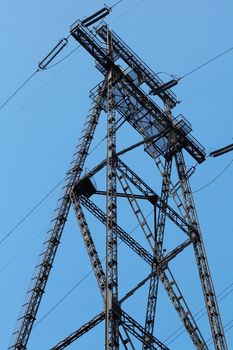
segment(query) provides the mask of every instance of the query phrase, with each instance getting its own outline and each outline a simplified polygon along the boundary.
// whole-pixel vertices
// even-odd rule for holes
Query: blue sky
[[[48,71],[41,72],[0,112],[1,198],[0,204],[2,216],[0,239],[8,232],[64,177],[90,105],[89,92],[102,78],[95,68],[93,59],[82,49],[70,59]],[[232,46],[232,16],[233,6],[231,1],[162,1],[146,0],[142,1],[124,0],[106,20],[110,25],[137,54],[156,72],[166,72],[180,76]],[[102,7],[103,1],[69,1],[65,2],[49,1],[32,2],[27,0],[19,2],[14,1],[1,3],[1,44],[0,69],[2,85],[0,99],[0,104],[37,68],[37,64],[56,44],[60,38],[67,36],[70,25],[77,19],[81,19]],[[233,79],[232,52],[180,82],[174,90],[181,102],[174,110],[175,117],[181,113],[192,123],[194,136],[206,147],[207,153],[232,142],[232,87]],[[0,246],[1,299],[0,334],[1,349],[6,349],[23,301],[53,211],[60,192],[60,187],[6,240]],[[214,184],[194,194],[207,252],[217,294],[219,294],[233,282],[232,269],[232,244],[233,240],[232,203],[233,190],[231,181],[233,168],[229,168]],[[94,277],[90,275],[52,312],[34,328],[28,348],[34,350],[50,347],[101,310],[102,306]],[[38,316],[38,321],[76,284],[90,271],[90,265],[80,237],[77,224],[71,215],[61,243]],[[190,248],[174,265],[174,271],[194,314],[204,305],[195,273],[193,254]],[[198,167],[192,178],[192,187],[194,191],[206,185],[222,171],[231,161],[233,153],[215,159],[209,158]],[[158,310],[158,321],[157,336],[163,341],[179,328],[180,323],[161,288]],[[121,288],[125,291],[147,273],[146,267],[137,260],[128,263],[128,250],[121,244],[120,251],[122,264],[120,275]],[[86,349],[94,345],[103,350],[102,333],[104,329],[100,327],[69,348]],[[232,294],[225,296],[233,288],[229,288],[221,296],[220,308],[224,325],[233,319]],[[127,307],[138,320],[142,317],[145,298],[144,288]],[[192,345],[184,333],[168,346],[172,349],[191,349]],[[135,140],[126,127],[119,135],[119,149]],[[91,155],[88,168],[104,156],[104,144]],[[209,331],[205,316],[200,321],[200,326],[208,340]],[[77,43],[72,38],[67,48],[61,53],[61,57],[76,47]],[[226,333],[230,349],[233,345],[233,329]],[[125,219],[124,225],[130,231],[135,227],[135,223]],[[99,128],[95,145],[104,136],[103,129]],[[103,240],[98,236],[97,243],[103,257]],[[148,181],[153,182],[153,176],[139,169]],[[102,176],[96,176],[96,184],[101,188]],[[164,74],[160,76],[167,81],[168,75]],[[103,231],[102,227],[98,225],[94,229]],[[140,236],[136,229],[135,238]],[[189,158],[188,165],[194,164]],[[139,274],[135,273],[135,263]],[[106,1],[109,6],[114,2]],[[127,281],[130,274],[132,281]]]

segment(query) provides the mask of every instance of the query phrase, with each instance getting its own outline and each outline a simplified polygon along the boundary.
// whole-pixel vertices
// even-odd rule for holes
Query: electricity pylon
[[[104,80],[93,89],[90,95],[93,102],[70,168],[67,173],[63,196],[59,200],[41,256],[41,260],[34,273],[30,289],[9,348],[16,350],[26,349],[39,306],[44,292],[68,215],[72,207],[75,214],[103,301],[104,308],[95,317],[54,346],[53,350],[63,349],[105,320],[105,341],[103,335],[103,345],[106,350],[135,349],[134,339],[140,342],[143,349],[169,349],[154,333],[159,284],[163,286],[188,335],[196,349],[208,349],[206,342],[170,268],[170,262],[188,247],[192,246],[201,285],[213,341],[216,350],[226,350],[227,346],[217,301],[197,216],[189,180],[194,168],[186,169],[185,157],[187,153],[199,164],[205,160],[205,150],[191,135],[191,126],[183,116],[173,117],[172,110],[177,104],[177,98],[168,87],[175,85],[176,81],[165,83],[105,24],[101,23],[97,28],[92,26],[96,21],[96,14],[83,21],[78,21],[70,28],[71,35],[96,59],[96,67],[104,75]],[[119,241],[123,242],[149,266],[151,272],[124,295],[119,298],[118,267],[119,263],[118,254]],[[160,180],[157,185],[162,189],[159,194],[122,160],[122,156],[140,147],[144,147],[144,157],[150,158],[154,164],[148,170],[152,173],[157,167]],[[99,120],[101,112],[106,113],[106,154],[102,162],[84,174],[83,170],[86,162]],[[125,311],[124,302],[130,298],[141,288],[148,285],[147,305],[145,312],[145,321],[142,325]],[[103,267],[84,210],[88,211],[106,227],[106,263]],[[118,220],[119,198],[128,202],[127,217],[135,217],[144,236],[145,244],[140,243],[121,227]],[[129,124],[136,132],[141,139],[121,151],[117,150],[117,134],[123,124]],[[164,241],[168,220],[184,235],[183,241],[167,253],[164,249]],[[98,190],[94,184],[93,177],[106,168],[105,190]],[[153,226],[143,212],[142,202],[146,202],[153,209],[154,221]],[[106,196],[106,207],[102,210],[93,199],[98,196]],[[97,14],[97,21],[103,17],[101,10]],[[155,98],[162,103],[162,108],[155,102]],[[151,91],[153,98],[145,91]]]

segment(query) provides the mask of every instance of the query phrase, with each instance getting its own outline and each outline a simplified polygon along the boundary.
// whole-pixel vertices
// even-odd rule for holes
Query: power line
[[[224,51],[218,55],[214,57],[200,65],[188,72],[179,78],[177,78],[177,82],[192,74],[198,70],[204,67],[228,53],[233,50],[233,47],[230,47],[230,48]],[[1,106],[0,104],[0,110],[4,108],[23,88],[40,70],[39,68],[26,79],[9,97]],[[47,70],[52,68],[59,64],[65,60],[73,54],[81,45],[80,45],[74,49],[62,59],[50,66],[43,68],[43,70]],[[122,14],[112,21],[110,23],[114,22],[123,16],[129,13],[143,2],[146,0],[141,0]],[[124,0],[120,0],[114,4],[111,8],[111,9],[118,5],[119,3],[123,1]],[[66,39],[70,38],[68,36]],[[60,52],[59,50],[58,53]]]
[[[169,345],[181,335],[185,332],[184,327],[182,324],[181,326],[176,329],[172,334],[165,339],[164,338],[164,342],[166,342],[170,339],[177,333],[181,330],[182,330],[171,342],[166,345]],[[195,317],[202,313],[202,311],[205,311],[204,314],[200,315],[196,320],[198,320],[203,317],[206,313],[206,309],[205,306],[198,311],[194,314],[194,318]],[[232,282],[226,287],[218,294],[218,298],[223,294],[229,289],[233,286],[233,282]],[[226,296],[232,292],[232,290],[226,294],[223,298],[223,299],[221,298],[217,301],[221,302],[224,298],[225,299]]]
[[[14,113],[12,117],[7,120],[5,124],[4,124],[0,127],[0,131],[4,129],[5,129],[10,122],[15,119],[15,118],[26,106],[30,104],[33,99],[39,95],[41,91],[43,91],[46,86],[57,77],[64,68],[80,53],[80,50],[79,50],[76,55],[75,55],[61,67],[58,71],[39,88],[22,106]],[[49,69],[50,68],[46,68],[45,70]],[[71,55],[71,54],[72,53],[68,54]],[[73,49],[73,51],[72,54],[74,51]],[[68,58],[67,56],[66,58]]]
[[[126,15],[132,11],[142,3],[146,0],[141,0],[135,4],[127,10],[120,15],[116,17],[116,18],[109,22],[109,24],[111,24],[115,22],[121,18],[122,17]]]
[[[217,55],[218,56],[215,56],[209,60],[198,66],[190,71],[186,73],[177,80],[179,80],[183,79],[190,75],[206,66],[214,61],[218,59],[224,55],[225,55],[231,51],[233,50],[233,46],[231,47]]]
[[[111,11],[114,7],[118,6],[118,4],[119,4],[124,0],[120,0],[118,1],[110,7]]]
[[[0,240],[0,244],[1,244],[16,231],[17,228],[32,214],[57,188],[64,180],[66,178],[64,178],[50,190],[32,209],[11,229],[8,233],[4,235],[2,239]],[[22,111],[32,100],[32,99],[38,95],[51,80],[55,78],[55,77],[64,67],[64,65],[60,71],[59,71],[36,92],[13,116],[0,130],[4,128],[8,125],[10,121],[14,119],[16,115]],[[13,99],[13,98],[34,76],[34,75],[40,71],[40,69],[37,69],[30,77],[26,79],[22,85],[0,106],[0,110],[8,103]],[[51,68],[65,60],[70,56],[78,49],[79,49],[81,45],[78,45],[78,46],[62,59],[54,64],[54,65],[45,68],[45,70]],[[120,17],[129,12],[145,0],[142,0],[131,8],[125,13],[119,16]],[[107,138],[105,137],[91,150],[90,154]],[[120,0],[115,4],[111,7],[114,7],[118,5],[122,0]],[[122,126],[124,124],[125,120],[118,126],[118,128]],[[122,119],[121,117],[119,121]]]
[[[20,251],[15,255],[4,265],[3,266],[0,270],[0,273],[4,271],[7,267],[19,257],[36,241],[38,239],[42,232],[44,232],[45,229],[42,230],[31,239]]]
[[[188,96],[183,98],[181,101],[183,104],[183,102],[188,100],[208,89],[222,81],[232,76],[233,74],[233,72],[230,73],[210,83]]]
[[[91,269],[88,273],[81,278],[81,280],[76,283],[56,304],[37,322],[33,328],[37,326],[40,323],[56,308],[79,286],[93,273],[93,269]],[[223,291],[218,294],[218,298],[220,296],[233,285],[232,281]],[[183,326],[182,326],[171,335],[163,341],[165,342],[170,339],[173,335],[183,328]],[[132,234],[140,225],[141,224],[137,224],[128,234]],[[220,302],[224,299],[231,293],[233,292],[233,288],[231,291],[227,293],[224,297],[218,300]],[[177,335],[178,336],[166,345],[168,345],[176,340],[184,331],[184,329],[182,332]],[[147,219],[154,211],[155,210],[151,210],[146,216]],[[202,312],[205,308],[203,308],[197,312],[194,316],[196,316]],[[198,320],[205,315],[203,314],[197,319]],[[122,242],[122,241],[118,243],[118,246],[123,243]],[[104,257],[101,261],[101,264],[105,259]]]
[[[226,334],[232,327],[233,329],[233,319],[231,320],[226,324],[225,324],[223,328],[224,328]],[[210,337],[207,341],[207,345],[209,346],[213,344],[213,339],[211,338]],[[227,328],[227,325],[228,327],[232,322],[232,325],[231,326]]]
[[[29,83],[32,78],[41,70],[39,68],[27,78],[7,99],[0,107],[0,110],[2,110],[16,95],[22,90],[25,85]]]
[[[163,341],[166,342],[171,338],[178,332],[182,329],[182,331],[175,336],[171,341],[167,343],[167,346],[171,344],[181,336],[185,331],[184,326],[182,325],[174,332],[168,337]],[[233,286],[233,282],[231,282],[225,289],[218,294],[218,298],[218,303],[221,303],[227,296],[233,292],[233,288],[228,292],[221,298],[219,298],[222,294],[223,294],[229,289]],[[194,316],[195,317],[201,313],[201,312],[205,310],[206,311],[202,314],[197,318],[196,317],[196,321],[200,320],[203,316],[205,316],[207,312],[205,308],[206,307],[201,308]],[[206,341],[208,342],[211,338]]]
[[[194,191],[193,192],[193,193],[197,193],[201,191],[206,188],[212,184],[217,180],[226,172],[233,162],[233,158],[224,169],[213,179],[208,183],[202,187]]]
[[[45,200],[55,191],[66,178],[65,176],[64,178],[57,183],[39,202],[17,223],[8,233],[4,235],[2,239],[0,240],[0,244],[2,244],[7,238],[13,234],[18,227],[32,214]],[[100,140],[100,141],[97,145],[93,147],[89,153],[90,156],[103,142],[104,142],[107,137],[106,135],[104,138]],[[126,120],[124,119],[122,122],[123,117],[120,117],[118,121],[119,124],[117,128],[115,129],[117,130],[124,124]]]
[[[30,215],[47,199],[58,187],[64,180],[63,178],[59,183],[50,190],[37,204],[23,217],[6,235],[2,236],[4,237],[0,240],[0,244],[2,244],[8,237],[12,235],[15,231]]]
[[[46,57],[41,63],[39,63],[39,68],[26,79],[10,96],[0,107],[0,110],[4,108],[20,91],[24,88],[37,73],[43,70],[47,70],[51,68],[52,68],[65,60],[70,56],[77,50],[79,49],[80,45],[79,45],[62,59],[59,61],[50,66],[47,65],[58,55],[61,50],[61,48],[50,58],[51,54],[57,47],[61,42],[60,40],[59,43]],[[47,57],[48,55],[50,59],[49,58],[48,64],[47,62],[44,67],[42,66],[40,66],[42,63]],[[66,40],[66,43],[68,43],[68,37],[63,40]]]
[[[93,271],[94,270],[90,270],[87,274],[83,276],[83,278],[72,287],[57,303],[44,315],[41,319],[37,321],[33,327],[34,328],[40,324],[50,313],[66,299],[76,288],[82,284]]]
[[[39,68],[26,79],[4,102],[0,106],[0,110],[4,108],[24,87],[24,86],[28,84],[33,77],[39,72],[42,70],[47,70],[52,68],[59,64],[65,60],[72,55],[75,51],[79,49],[81,45],[79,45],[63,58],[57,62],[52,65],[48,66],[51,61],[59,54],[61,50],[65,47],[68,42],[69,35],[68,37],[61,40],[59,42],[51,52],[46,56],[44,60],[42,60],[40,64],[39,62]],[[114,8],[116,6],[124,0],[120,0],[114,4],[110,9]],[[44,66],[40,66],[45,60],[46,62]],[[62,44],[63,40],[65,40],[66,44]],[[53,54],[54,50],[58,50],[57,51]],[[133,10],[131,8],[129,11]],[[118,18],[120,17],[122,16],[118,16]],[[61,47],[59,46],[61,43]]]

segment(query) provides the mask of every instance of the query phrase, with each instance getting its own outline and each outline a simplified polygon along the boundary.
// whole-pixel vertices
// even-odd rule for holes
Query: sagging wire
[[[197,193],[203,190],[208,187],[216,181],[226,172],[233,162],[233,158],[224,169],[213,179],[205,185],[198,189],[194,191],[193,192],[193,193]]]
[[[208,187],[212,184],[217,180],[226,172],[233,162],[233,158],[222,171],[213,179],[205,185],[202,187],[192,192],[195,193],[199,192]],[[210,153],[208,157],[218,157],[229,152],[233,150],[233,144],[231,144],[226,146],[211,152]]]

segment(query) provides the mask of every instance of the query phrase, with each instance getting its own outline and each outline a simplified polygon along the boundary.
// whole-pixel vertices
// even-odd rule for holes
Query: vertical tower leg
[[[23,307],[10,343],[9,349],[20,350],[26,349],[28,341],[37,313],[54,260],[67,218],[71,204],[69,195],[70,191],[77,180],[80,176],[84,165],[99,118],[102,108],[102,100],[103,96],[106,92],[105,81],[99,93],[99,98],[92,108],[87,118],[87,122],[82,133],[82,141],[77,147],[77,149],[74,154],[74,159],[71,164],[71,167],[67,174],[65,181],[64,191],[62,196],[59,200],[55,214],[51,222],[51,229],[48,231],[46,239],[43,246],[43,250],[40,255],[41,259],[39,264],[36,266],[35,271],[31,280],[30,288],[27,294],[27,300]]]
[[[181,186],[183,197],[185,202],[186,208],[189,213],[191,220],[192,225],[195,227],[197,234],[194,244],[194,249],[198,270],[201,283],[210,325],[214,344],[216,350],[226,350],[227,346],[222,323],[219,310],[216,296],[213,284],[205,250],[199,225],[192,193],[190,184],[183,155],[181,151],[176,154],[176,160],[177,168]]]
[[[106,278],[107,282],[106,291],[106,310],[105,333],[105,350],[115,350],[119,349],[119,329],[118,318],[114,311],[114,304],[118,305],[118,284],[117,239],[117,235],[115,231],[115,227],[117,218],[116,193],[116,160],[115,156],[116,152],[116,122],[114,100],[114,89],[113,87],[114,71],[111,67],[108,73],[108,102],[107,125],[107,153],[106,196],[106,210],[107,214],[106,231]],[[109,56],[112,57],[112,41],[110,32],[108,32],[108,46]]]

